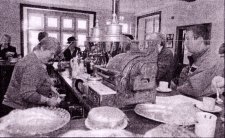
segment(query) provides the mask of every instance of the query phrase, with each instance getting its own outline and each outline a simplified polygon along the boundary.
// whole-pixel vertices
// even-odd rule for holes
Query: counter
[[[136,114],[132,108],[124,108],[123,110],[128,117],[129,118],[129,122],[127,127],[125,129],[135,134],[143,135],[144,133],[153,128],[161,124],[160,122],[155,121],[148,119],[145,118]],[[50,136],[52,137],[59,136],[64,133],[70,130],[75,130],[79,129],[88,130],[85,126],[84,121],[85,121],[85,117],[81,119],[72,120],[62,128],[58,130],[45,135],[46,136]],[[90,109],[91,108],[88,104],[83,101],[82,102],[82,96],[77,91],[72,88],[73,86],[72,81],[73,83],[69,69],[66,70],[62,72],[58,72],[59,74],[62,78],[67,84],[69,86],[70,86],[74,93],[76,97],[80,100],[81,100],[80,102],[86,109]],[[223,111],[220,113],[214,114],[218,116],[217,123],[215,137],[219,138],[224,137],[224,123],[221,119],[220,117],[222,116],[224,117],[224,105],[219,105],[222,107]],[[170,96],[178,94],[178,93],[174,91],[175,92],[167,93],[168,94],[162,93],[157,93],[158,96]],[[194,125],[188,127],[189,130],[194,131]]]
[[[132,110],[131,110],[124,111],[127,116],[128,116],[129,120],[128,126],[124,129],[136,134],[143,135],[144,133],[153,128],[154,128],[162,123],[151,120],[138,115]],[[70,130],[77,130],[79,129],[84,130],[89,130],[85,127],[84,120],[85,122],[85,118],[82,119],[72,120],[66,125],[62,128],[47,135],[45,136],[49,136],[54,137],[59,136]],[[224,137],[224,122],[223,124],[220,118],[218,118],[215,135],[216,138],[220,138]],[[189,126],[188,129],[194,132],[194,126]]]

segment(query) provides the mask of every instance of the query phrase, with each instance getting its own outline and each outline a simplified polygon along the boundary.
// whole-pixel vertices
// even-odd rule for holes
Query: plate
[[[124,121],[122,125],[115,127],[117,128],[113,128],[111,129],[116,129],[121,130],[127,127],[128,123],[127,119],[124,119]],[[93,130],[97,130],[98,128],[95,127],[89,123],[88,119],[85,119],[85,126],[89,129]]]
[[[222,110],[222,108],[218,106],[215,106],[214,110],[210,110],[212,111],[206,109],[203,107],[203,103],[200,103],[196,104],[196,107],[203,111],[214,113],[221,112]]]
[[[191,137],[195,138],[197,137],[194,133],[187,129],[181,126],[166,124],[162,124],[146,132],[143,137],[149,137],[147,138],[154,137],[180,137],[191,138]]]
[[[172,91],[172,89],[168,88],[165,89],[164,87],[163,89],[159,87],[156,88],[157,91],[167,93]]]
[[[134,134],[128,131],[124,130],[119,130],[105,129],[102,129],[98,130],[71,130],[60,136],[63,137],[134,137]]]
[[[137,113],[139,115],[152,120],[164,123],[180,125],[185,126],[187,126],[195,124],[195,110],[193,114],[192,110],[186,109],[188,108],[188,106],[185,110],[181,108],[185,105],[182,104],[175,107],[162,105],[153,104],[148,104],[137,104],[134,110],[136,114]],[[197,109],[196,107],[194,110]],[[190,113],[187,112],[191,111],[190,112]],[[194,106],[193,107],[194,109]]]
[[[163,116],[166,114],[168,114],[168,115],[172,113],[172,109],[162,105],[148,104],[140,104],[136,105],[136,106],[134,110],[136,114],[137,112],[137,114],[149,119],[160,122],[165,123],[167,122],[164,118]]]
[[[60,108],[42,107],[33,107],[35,108],[30,108],[22,110],[18,109],[14,110],[11,112],[6,116],[2,118],[2,122],[0,123],[3,123],[5,127],[5,130],[11,134],[17,136],[29,136],[43,134],[51,132],[56,130],[62,127],[70,121],[70,116],[69,112],[65,110]]]

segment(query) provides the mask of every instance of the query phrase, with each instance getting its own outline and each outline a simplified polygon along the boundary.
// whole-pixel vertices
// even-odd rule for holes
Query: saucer
[[[160,92],[164,92],[167,93],[172,91],[172,89],[168,88],[163,88],[157,87],[156,90]]]
[[[198,103],[197,102],[196,107],[203,111],[214,113],[221,112],[222,110],[222,108],[218,106],[215,105],[215,106],[214,110],[208,110],[203,107],[203,103]]]

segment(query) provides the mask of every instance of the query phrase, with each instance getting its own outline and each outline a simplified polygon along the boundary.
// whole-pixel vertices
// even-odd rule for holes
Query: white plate
[[[89,119],[85,119],[85,126],[89,129],[93,130],[102,129],[107,129],[105,128],[96,128],[96,127],[91,125],[88,120]],[[128,123],[127,119],[125,119],[123,124],[119,126],[115,127],[117,128],[113,128],[111,129],[116,129],[121,130],[127,127]]]
[[[167,107],[162,105],[150,104],[138,104],[137,106],[136,104],[135,110],[134,108],[135,113],[146,118],[156,121],[164,123],[166,123],[166,120],[164,119],[164,115],[169,114],[172,112],[172,108]]]
[[[135,107],[134,111],[139,115],[152,120],[164,123],[180,125],[187,126],[195,124],[194,117],[190,120],[186,120],[184,119],[180,121],[179,120],[175,121],[174,122],[174,117],[173,117],[175,112],[174,111],[174,107],[170,106],[163,105],[151,104],[139,104]],[[179,117],[182,118],[182,117],[183,116]]]
[[[203,107],[203,103],[197,103],[196,106],[197,107],[203,111],[214,113],[221,112],[222,110],[222,108],[218,106],[215,106],[214,110],[208,111],[210,110],[208,110]]]
[[[167,93],[172,91],[172,89],[168,88],[164,89],[166,88],[162,88],[158,87],[156,89],[157,91]]]
[[[35,108],[30,108],[22,110],[17,109],[10,112],[7,116],[3,117],[2,123],[5,123],[5,130],[11,134],[15,135],[16,136],[28,136],[42,134],[48,133],[56,130],[62,127],[67,124],[70,120],[70,116],[69,112],[65,110],[60,108],[42,107],[33,107]]]

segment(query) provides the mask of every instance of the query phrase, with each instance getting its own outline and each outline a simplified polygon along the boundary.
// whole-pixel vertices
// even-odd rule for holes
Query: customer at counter
[[[223,67],[219,66],[218,72],[220,72],[217,74],[223,74],[219,76],[218,75],[216,76],[212,79],[212,83],[211,88],[212,86],[212,92],[213,90],[216,94],[217,90],[218,90],[220,94],[224,93],[224,88],[225,84],[224,79],[224,70],[225,72],[224,68],[225,70],[224,65],[224,61],[225,47],[225,43],[221,44],[221,45],[219,49],[220,58],[221,60],[220,65],[223,65]]]
[[[187,31],[185,38],[184,44],[187,48],[190,53],[192,53],[192,56],[194,60],[193,64],[186,67],[182,70],[181,74],[180,74],[178,87],[175,89],[179,92],[186,95],[197,98],[200,98],[204,96],[209,96],[215,94],[211,89],[211,80],[216,76],[218,72],[217,71],[219,64],[218,65],[219,57],[220,56],[215,56],[215,53],[211,52],[211,48],[209,44],[208,45],[209,39],[209,35],[207,28],[204,26],[191,26]]]
[[[12,57],[16,58],[17,56],[16,48],[12,46],[11,45],[11,36],[7,35],[9,34],[4,34],[1,40],[0,49],[0,59],[3,58],[1,59],[6,60],[9,58],[7,57]]]
[[[77,54],[81,54],[81,50],[78,46],[77,48],[77,41],[75,37],[73,35],[71,38],[70,36],[67,40],[67,44],[69,44],[69,47],[65,50],[63,54],[64,54],[64,57],[66,61],[70,61],[71,58],[72,60],[72,58],[77,56]]]
[[[11,80],[6,93],[4,97],[2,110],[6,114],[10,111],[14,109],[24,109],[32,107],[40,106],[44,105],[49,106],[55,106],[59,104],[60,100],[58,97],[59,94],[53,89],[51,81],[46,69],[46,63],[53,57],[55,53],[59,51],[60,45],[58,41],[54,38],[50,37],[46,37],[36,46],[36,50],[26,56],[22,59],[16,64],[12,75]]]
[[[38,36],[38,40],[39,42],[46,37],[48,37],[48,33],[46,32],[39,32]],[[36,49],[36,47],[34,47],[33,50],[34,52]]]
[[[157,61],[158,69],[156,77],[156,84],[159,85],[159,81],[165,81],[169,83],[169,86],[172,79],[173,67],[173,55],[172,51],[168,48],[166,46],[166,40],[164,35],[160,33],[154,33],[146,37],[146,39],[154,40],[156,43],[158,50],[158,59]]]

